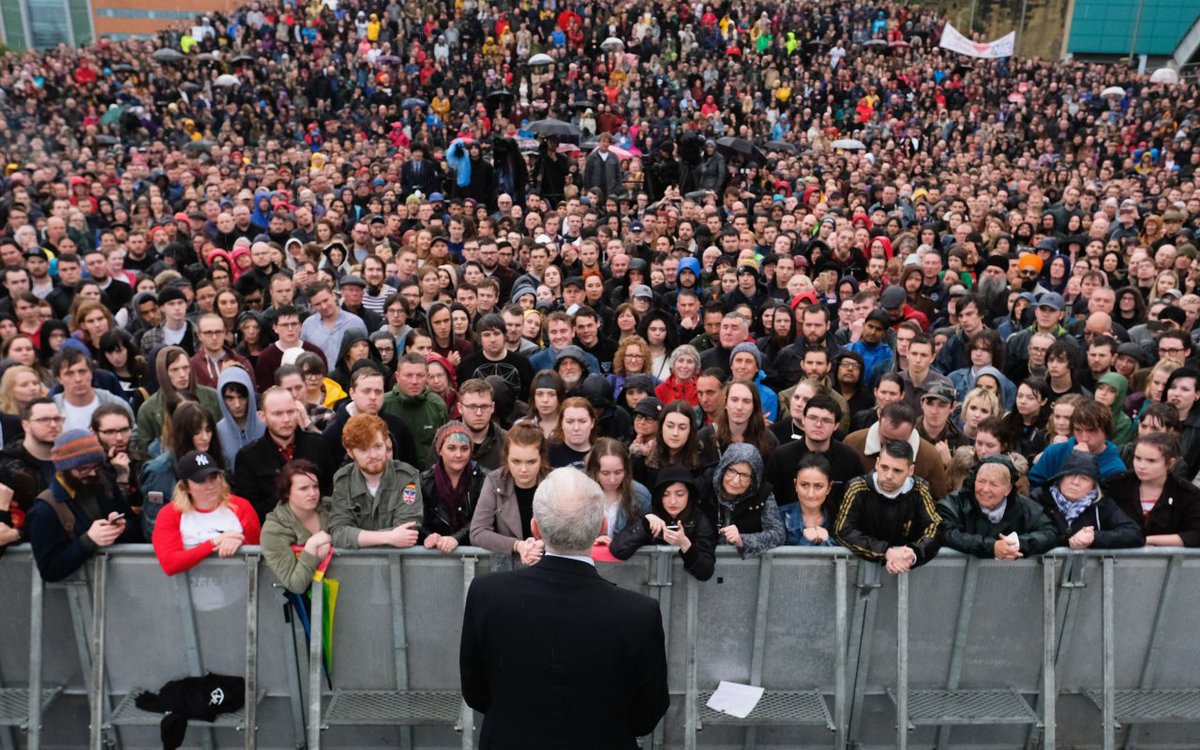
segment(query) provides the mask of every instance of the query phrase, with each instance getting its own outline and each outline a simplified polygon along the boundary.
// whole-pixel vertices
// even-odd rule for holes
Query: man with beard
[[[132,543],[140,540],[139,524],[132,523],[132,511],[123,495],[101,472],[106,459],[103,448],[95,435],[83,430],[69,430],[54,441],[51,456],[55,473],[47,489],[41,492],[26,521],[34,556],[42,578],[49,582],[61,581],[83,566],[98,549],[118,543]]]
[[[298,404],[289,392],[278,386],[266,390],[260,402],[260,416],[266,425],[266,434],[241,448],[236,455],[233,493],[252,502],[261,521],[275,505],[275,478],[286,462],[300,457],[313,462],[319,469],[318,477],[323,495],[328,494],[332,466],[329,454],[320,435],[297,429],[297,414]]]
[[[1007,274],[1009,259],[1004,256],[993,256],[988,257],[972,292],[981,302],[981,308],[986,314],[986,320],[993,320],[1004,315],[1008,312],[1008,295],[1011,290],[1009,284]]]
[[[390,457],[387,425],[378,416],[359,414],[350,418],[342,432],[342,445],[353,462],[343,467],[334,475],[329,522],[329,531],[336,549],[352,549],[379,546],[399,548],[413,547],[418,541],[424,506],[421,495],[419,471],[410,464]]]
[[[106,470],[110,472],[117,486],[125,496],[132,506],[137,507],[142,502],[137,488],[137,481],[145,456],[131,450],[134,423],[128,412],[120,404],[104,404],[93,413],[91,422],[92,432],[97,436],[108,458]]]
[[[958,331],[945,342],[934,363],[933,369],[941,374],[946,375],[953,371],[971,366],[970,352],[968,343],[969,339],[986,328],[984,321],[988,319],[983,299],[979,295],[971,294],[959,299],[957,311]]]
[[[45,396],[32,400],[22,411],[20,422],[25,436],[10,441],[0,453],[0,483],[11,490],[14,520],[18,526],[32,507],[38,495],[48,487],[54,476],[51,454],[54,442],[62,431],[63,418],[53,400]]]
[[[776,368],[780,379],[793,384],[798,382],[803,375],[802,363],[805,351],[809,348],[823,348],[828,352],[831,359],[837,354],[840,348],[834,339],[829,308],[820,304],[812,304],[804,308],[800,316],[800,335],[795,342],[781,351],[776,363]]]
[[[500,300],[509,299],[517,276],[516,271],[511,268],[500,263],[499,256],[499,248],[494,238],[487,237],[480,240],[479,251],[479,260],[486,276],[496,279],[500,284]]]
[[[587,376],[589,372],[585,354],[581,348],[572,344],[561,348],[555,356],[554,367],[562,379],[567,393],[573,395],[579,385]]]

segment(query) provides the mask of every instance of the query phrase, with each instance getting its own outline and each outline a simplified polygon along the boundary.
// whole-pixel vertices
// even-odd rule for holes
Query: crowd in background
[[[675,544],[693,576],[710,578],[720,543],[752,556],[779,545],[843,545],[899,574],[932,558],[943,547],[1009,560],[1055,548],[1200,545],[1199,266],[1195,80],[1158,84],[1121,66],[1011,58],[978,61],[937,47],[944,18],[902,3],[460,2],[330,2],[254,3],[145,39],[0,57],[0,435],[0,546],[28,541],[47,581],[71,576],[101,546],[150,541],[168,575],[257,543],[285,586],[300,591],[336,548],[476,545],[535,564],[545,550],[532,525],[532,493],[552,467],[579,466],[609,498],[596,557],[625,559],[646,543]]]

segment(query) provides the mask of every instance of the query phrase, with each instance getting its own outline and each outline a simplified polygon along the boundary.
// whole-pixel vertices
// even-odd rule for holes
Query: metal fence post
[[[1102,612],[1103,634],[1103,746],[1104,750],[1115,750],[1116,731],[1115,708],[1115,645],[1114,622],[1114,558],[1105,556],[1102,560]]]
[[[757,597],[750,672],[749,681],[751,685],[760,685],[762,681],[762,670],[765,653],[766,627],[769,611],[772,562],[772,557],[768,555],[760,558]],[[754,750],[756,746],[756,727],[748,726],[745,732],[745,750]]]
[[[909,578],[912,572],[895,575],[897,586],[897,678],[896,701],[897,723],[897,747],[901,750],[908,750],[908,665],[909,587]]]
[[[44,586],[36,565],[31,565],[30,616],[30,655],[27,745],[28,750],[40,750],[42,715],[43,624],[44,604]]]
[[[472,750],[474,746],[474,710],[463,700],[461,709],[460,728],[462,735],[462,750]],[[465,555],[462,559],[463,565],[463,596],[464,604],[475,575],[476,558]]]
[[[847,704],[847,676],[848,620],[847,589],[848,579],[847,568],[848,562],[845,557],[838,557],[834,560],[836,593],[835,597],[835,673],[834,677],[835,689],[834,701],[835,733],[835,747],[839,749],[847,747],[847,738],[846,712]]]
[[[393,655],[397,690],[403,692],[409,689],[407,629],[404,608],[403,589],[403,569],[401,556],[392,556],[389,561],[389,577],[393,630]],[[400,747],[404,750],[412,747],[412,731],[410,726],[403,726],[400,731],[401,737]]]
[[[671,562],[674,555],[674,551],[665,551],[660,548],[654,548],[650,559],[651,571],[649,582],[651,596],[658,601],[664,634],[664,643],[667,653],[670,654],[671,610],[671,591],[672,587],[671,570]],[[650,746],[651,750],[662,746],[664,741],[664,723],[661,719],[650,736]]]
[[[247,590],[246,623],[245,701],[244,714],[244,750],[255,750],[257,738],[258,664],[258,580],[260,556],[256,555],[247,555],[245,559]]]
[[[1055,664],[1056,660],[1056,602],[1057,558],[1045,556],[1042,560],[1043,570],[1043,637],[1042,694],[1043,750],[1056,750],[1056,710],[1057,694]]]
[[[961,680],[963,654],[970,629],[979,568],[979,558],[969,557],[966,562],[960,594],[960,598],[953,640],[951,657],[946,684],[947,691],[957,690]],[[942,725],[938,730],[937,747],[950,747],[951,725]]]
[[[696,579],[689,575],[687,579],[687,611],[686,634],[685,729],[685,750],[696,750],[698,725],[698,709],[696,702],[698,698],[697,677],[698,604],[698,587]]]
[[[100,554],[95,557],[94,572],[94,587],[92,607],[91,642],[90,650],[91,658],[91,675],[89,689],[89,710],[91,729],[91,742],[94,750],[100,750],[103,746],[106,692],[105,671],[106,592],[108,555]]]
[[[322,726],[322,706],[321,693],[323,661],[322,645],[323,641],[323,581],[317,578],[311,585],[309,663],[309,704],[308,739],[307,750],[319,750],[320,746]]]

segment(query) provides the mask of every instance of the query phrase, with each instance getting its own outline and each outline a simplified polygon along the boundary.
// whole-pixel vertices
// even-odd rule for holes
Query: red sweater
[[[192,522],[197,522],[196,526],[204,526],[206,513],[194,510],[181,514],[172,503],[166,503],[156,518],[152,541],[156,556],[166,575],[174,575],[192,569],[216,549],[210,539],[185,550],[183,526]],[[244,535],[244,545],[259,545],[261,528],[256,512],[248,501],[236,495],[229,495],[228,508],[235,514]],[[220,534],[213,533],[212,539]],[[222,533],[228,529],[219,529]]]

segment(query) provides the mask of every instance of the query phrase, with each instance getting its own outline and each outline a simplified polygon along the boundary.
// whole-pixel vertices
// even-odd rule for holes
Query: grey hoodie
[[[227,471],[233,473],[237,454],[242,447],[265,435],[266,428],[258,413],[258,406],[252,378],[241,366],[232,365],[225,368],[219,376],[217,391],[220,396],[219,402],[222,418],[217,425],[217,432],[220,439]],[[230,383],[236,383],[241,385],[247,390],[249,399],[248,410],[244,426],[239,426],[231,415],[222,395],[223,388]]]

